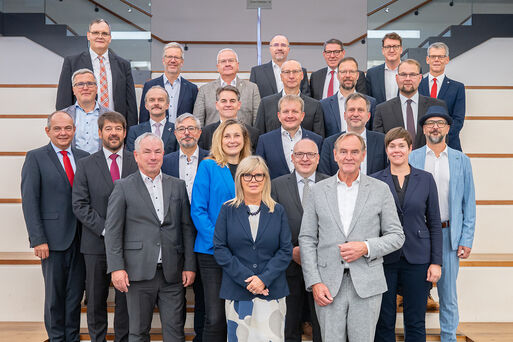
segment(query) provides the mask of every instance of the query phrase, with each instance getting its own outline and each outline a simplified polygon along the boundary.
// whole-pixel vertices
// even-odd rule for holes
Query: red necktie
[[[110,169],[110,172],[113,183],[114,182],[119,179],[120,179],[120,174],[119,167],[116,160],[118,156],[116,153],[114,153],[109,156],[109,157],[112,161]]]
[[[109,106],[109,101],[108,88],[106,70],[104,62],[103,63],[104,57],[102,56],[98,56],[99,61],[100,65],[100,104],[108,108]]]
[[[437,79],[435,78],[433,78],[433,85],[431,89],[431,92],[430,97],[435,98],[437,98]]]
[[[66,151],[60,151],[63,157],[63,162],[66,174],[71,186],[73,186],[74,177],[74,173],[70,160],[68,156],[68,152]]]
[[[334,92],[333,88],[334,84],[334,72],[336,72],[332,70],[331,72],[330,70],[331,76],[331,77],[328,88],[327,97],[333,96]]]

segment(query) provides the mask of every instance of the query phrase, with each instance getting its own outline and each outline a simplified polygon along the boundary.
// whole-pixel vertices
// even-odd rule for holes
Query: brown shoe
[[[396,299],[397,306],[398,308],[403,306],[403,297],[401,295],[397,294]]]
[[[427,305],[426,307],[427,311],[438,311],[439,309],[439,303],[436,302],[430,294],[428,297],[427,301]]]
[[[303,335],[306,337],[311,339],[313,336],[312,324],[309,322],[304,322],[302,326],[303,330]]]

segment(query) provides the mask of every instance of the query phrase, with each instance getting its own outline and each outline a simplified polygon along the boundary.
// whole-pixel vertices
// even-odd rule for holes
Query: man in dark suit
[[[164,341],[184,341],[184,288],[194,283],[196,264],[193,250],[195,231],[190,215],[190,206],[184,181],[161,173],[164,148],[162,140],[154,134],[147,132],[136,139],[134,155],[139,171],[116,182],[109,201],[105,226],[105,242],[107,254],[107,272],[111,273],[113,285],[119,290],[126,293],[129,318],[130,341],[148,341],[154,307],[158,304]]]
[[[396,79],[399,90],[399,96],[381,104],[377,105],[373,126],[373,130],[379,132],[386,133],[391,129],[397,127],[405,127],[412,137],[414,149],[424,146],[426,142],[420,123],[420,119],[424,116],[430,106],[438,106],[447,107],[443,101],[423,96],[418,93],[418,87],[422,77],[420,64],[416,60],[408,59],[399,64]]]
[[[98,124],[98,133],[102,142],[102,149],[90,156],[79,161],[72,194],[72,204],[75,215],[83,226],[81,242],[81,252],[84,256],[86,271],[87,321],[91,341],[103,342],[106,338],[108,325],[106,305],[111,278],[107,271],[107,266],[104,240],[105,228],[105,220],[107,211],[108,199],[113,189],[115,180],[128,176],[138,170],[132,153],[123,149],[123,144],[126,133],[126,120],[122,115],[116,112],[107,112],[99,117]],[[115,310],[114,323],[115,341],[128,341],[128,315],[125,294],[115,290]]]
[[[340,86],[337,93],[334,95],[325,99],[321,100],[321,104],[324,115],[325,133],[327,137],[343,131],[347,131],[347,125],[344,118],[345,106],[345,101],[349,95],[356,92],[355,88],[359,77],[357,61],[351,57],[345,57],[340,62],[337,68],[337,76]],[[371,104],[370,112],[371,114],[370,119],[368,120],[366,128],[371,130],[375,107],[376,100],[370,96],[366,96],[369,100]]]
[[[324,99],[334,95],[339,87],[339,82],[337,78],[338,68],[339,62],[345,57],[345,52],[343,44],[340,40],[332,38],[325,42],[323,48],[323,56],[326,62],[327,66],[312,73],[310,79],[310,96],[318,100]],[[356,87],[356,91],[365,94],[367,93],[366,86],[365,75],[363,71],[358,71],[358,75]]]
[[[271,179],[290,173],[294,170],[294,165],[291,158],[295,144],[302,139],[307,138],[313,140],[319,148],[322,143],[322,137],[302,127],[301,124],[305,116],[303,99],[296,95],[286,95],[278,102],[279,111],[277,116],[281,125],[280,127],[259,137],[256,154],[261,156],[266,162],[269,168],[269,172]]]
[[[280,123],[277,116],[278,108],[278,103],[284,95],[298,95],[303,99],[304,105],[305,118],[302,123],[302,127],[324,137],[324,125],[322,109],[320,103],[316,100],[300,92],[300,83],[303,78],[302,69],[300,63],[294,60],[290,60],[282,64],[281,73],[281,77],[284,87],[282,92],[263,98],[259,106],[255,126],[259,130],[261,134],[269,132],[280,127]]]
[[[398,67],[403,49],[402,48],[402,39],[396,32],[392,32],[385,35],[382,40],[382,53],[385,59],[385,63],[378,65],[367,70],[366,81],[367,94],[375,98],[378,105],[397,96],[398,90],[397,84],[395,81],[395,77],[398,72]]]
[[[166,116],[170,122],[175,123],[176,118],[183,113],[192,113],[198,90],[197,86],[179,75],[184,62],[184,53],[183,48],[179,43],[173,42],[164,45],[162,61],[164,68],[164,74],[160,77],[147,81],[144,85],[141,98],[139,118],[139,122],[144,122],[149,120],[149,113],[145,105],[145,96],[147,91],[154,86],[158,85],[166,89],[169,95],[169,107],[166,111]]]
[[[367,152],[359,170],[364,174],[369,175],[386,168],[387,163],[387,157],[385,151],[384,140],[385,134],[378,132],[370,131],[365,129],[370,117],[370,103],[368,96],[357,93],[349,94],[346,100],[344,118],[347,123],[347,132],[356,133],[362,136],[366,144]],[[345,131],[331,136],[325,139],[323,143],[320,157],[319,172],[332,176],[338,172],[339,168],[337,163],[334,158],[334,145],[339,136],[345,133]]]
[[[272,60],[268,63],[252,67],[250,75],[250,81],[257,84],[261,98],[281,92],[283,89],[283,83],[280,76],[282,65],[287,59],[290,48],[288,38],[282,35],[275,35],[269,43],[269,48]],[[309,95],[309,89],[307,72],[305,68],[302,68],[303,72],[303,77],[300,88],[302,93]]]
[[[169,97],[167,92],[162,86],[155,85],[146,92],[145,99],[145,105],[150,114],[150,120],[129,128],[128,135],[126,141],[126,147],[130,152],[134,151],[136,138],[144,133],[149,132],[153,133],[160,137],[163,140],[165,148],[165,154],[173,152],[177,149],[177,142],[173,133],[174,131],[174,124],[169,121],[166,117],[166,111],[169,106]]]
[[[61,73],[57,92],[56,107],[57,110],[68,107],[74,103],[75,99],[72,92],[72,81],[71,76],[76,70],[86,68],[94,71],[98,87],[98,99],[101,105],[118,112],[125,116],[128,126],[137,125],[138,119],[135,90],[130,63],[124,59],[118,56],[112,51],[108,49],[111,39],[111,32],[110,25],[103,19],[95,19],[90,23],[87,38],[90,44],[90,49],[79,54],[65,57]]]
[[[80,303],[83,297],[85,274],[84,261],[80,251],[79,224],[72,210],[71,199],[73,181],[77,162],[89,154],[71,146],[75,128],[71,116],[64,112],[55,112],[49,116],[45,130],[50,140],[49,144],[27,153],[22,169],[21,191],[23,213],[29,237],[30,247],[34,249],[35,256],[40,258],[45,287],[44,321],[47,333],[50,341],[78,341],[80,326]]]
[[[239,90],[235,87],[230,85],[225,86],[217,89],[216,94],[216,108],[219,113],[220,119],[219,121],[205,126],[201,134],[198,145],[203,149],[209,151],[211,147],[212,140],[214,132],[218,128],[222,121],[225,121],[229,119],[237,119],[237,114],[241,106]],[[258,129],[246,124],[244,124],[249,133],[252,151],[255,152],[260,132]]]
[[[420,82],[419,91],[420,95],[428,96],[442,100],[446,103],[448,112],[452,119],[452,124],[447,138],[449,147],[457,150],[462,151],[459,135],[464,123],[465,117],[465,89],[464,84],[448,78],[445,74],[445,67],[449,61],[449,49],[445,43],[439,42],[430,45],[428,49],[428,55],[425,62],[429,65],[429,74]]]
[[[318,146],[312,140],[303,139],[295,144],[292,159],[295,171],[289,174],[278,177],[272,181],[271,196],[285,208],[291,233],[293,247],[293,256],[286,274],[290,293],[286,300],[287,308],[285,327],[285,341],[290,342],[301,342],[301,328],[303,308],[308,306],[309,308],[313,331],[313,342],[321,342],[320,328],[316,317],[312,294],[306,291],[303,278],[298,240],[303,212],[303,200],[313,184],[329,177],[316,171],[319,161]]]

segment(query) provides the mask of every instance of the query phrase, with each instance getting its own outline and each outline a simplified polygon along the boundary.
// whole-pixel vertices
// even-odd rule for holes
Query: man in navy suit
[[[367,152],[363,162],[362,162],[360,171],[364,174],[369,175],[385,168],[387,164],[387,159],[385,151],[384,140],[385,134],[367,130],[366,125],[370,117],[370,103],[368,96],[358,93],[349,94],[346,100],[345,107],[344,118],[347,123],[347,132],[351,132],[356,133],[363,137],[367,147]],[[338,165],[334,159],[334,144],[338,137],[346,131],[343,131],[329,137],[324,140],[320,157],[319,172],[332,176],[336,174],[339,170]]]
[[[295,95],[285,95],[280,100],[278,104],[279,110],[277,114],[281,124],[280,128],[274,130],[260,136],[256,150],[256,154],[261,156],[266,162],[268,166],[271,179],[290,173],[294,170],[294,165],[291,158],[294,146],[297,142],[305,138],[311,139],[320,147],[322,143],[322,137],[315,133],[307,130],[300,126],[305,115],[303,99],[299,96]]]
[[[169,106],[169,97],[167,91],[162,87],[158,85],[155,85],[146,92],[145,99],[145,105],[150,114],[150,120],[131,127],[128,132],[126,143],[126,147],[129,151],[133,151],[136,138],[144,133],[149,132],[153,133],[161,138],[163,141],[165,149],[165,154],[173,152],[177,149],[177,142],[173,133],[174,129],[174,124],[169,121],[166,117],[166,111]]]
[[[393,32],[385,35],[382,40],[382,53],[385,58],[385,63],[371,68],[367,72],[366,78],[367,86],[366,85],[368,95],[374,97],[377,105],[393,98],[397,96],[398,92],[398,87],[396,81],[396,76],[398,72],[398,68],[402,52],[402,38],[397,33]]]
[[[425,62],[429,65],[429,74],[420,82],[419,91],[420,95],[428,96],[445,101],[447,106],[448,112],[452,119],[452,124],[448,136],[448,146],[457,150],[462,151],[459,135],[464,123],[465,115],[465,89],[463,83],[458,82],[448,78],[445,74],[445,68],[449,61],[449,48],[444,42],[438,42],[430,45],[428,49],[428,55]]]
[[[64,112],[55,112],[49,116],[45,130],[50,140],[49,144],[27,153],[22,169],[21,191],[22,197],[22,207],[31,247],[34,251],[35,256],[40,258],[45,287],[44,322],[50,341],[78,341],[80,328],[80,303],[83,296],[85,277],[84,257],[80,254],[80,229],[79,224],[72,210],[72,188],[77,162],[89,153],[73,148],[71,144],[75,130],[73,120],[69,114]]]
[[[359,79],[358,64],[354,58],[350,57],[344,57],[339,63],[337,69],[337,78],[340,85],[337,93],[332,96],[325,99],[321,100],[321,105],[324,113],[325,135],[327,137],[343,131],[347,131],[347,125],[344,118],[345,106],[345,101],[349,95],[356,92],[357,79]],[[370,112],[371,114],[370,118],[367,123],[367,129],[372,130],[372,121],[374,114],[376,100],[370,96],[366,96],[369,100],[371,104]]]
[[[145,122],[149,120],[150,116],[145,104],[145,96],[148,90],[154,86],[158,85],[166,89],[169,95],[169,106],[166,110],[166,116],[171,123],[174,123],[177,117],[184,113],[192,113],[198,90],[197,86],[189,81],[183,78],[180,74],[184,61],[184,54],[183,47],[178,43],[172,42],[164,45],[162,61],[164,68],[164,74],[161,76],[146,82],[144,85],[142,93],[140,107],[139,122]]]

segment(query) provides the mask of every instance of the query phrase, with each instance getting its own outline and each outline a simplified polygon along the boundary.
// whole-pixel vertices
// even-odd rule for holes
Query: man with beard
[[[107,271],[106,253],[104,244],[105,222],[109,197],[114,187],[114,183],[117,179],[126,177],[136,171],[137,167],[132,153],[123,148],[123,142],[126,135],[126,120],[122,115],[116,112],[108,112],[101,115],[98,120],[98,133],[102,143],[102,149],[88,157],[78,161],[72,194],[72,204],[74,213],[83,226],[81,238],[81,252],[84,256],[86,272],[87,319],[89,334],[92,341],[105,341],[108,327],[107,312],[107,300],[111,278]],[[115,341],[128,341],[128,314],[125,294],[115,289],[115,308],[114,323]]]
[[[349,95],[356,92],[355,89],[359,78],[358,65],[357,61],[351,57],[345,57],[339,63],[337,69],[337,78],[339,82],[339,90],[336,94],[320,101],[324,115],[325,133],[327,137],[340,132],[347,131],[347,124],[344,118],[345,106],[345,101]],[[367,129],[372,129],[372,124],[376,102],[374,98],[364,95],[370,102],[371,106],[370,111],[371,115],[366,125]]]
[[[150,120],[131,127],[128,132],[126,146],[129,151],[134,151],[134,144],[137,137],[147,132],[151,132],[161,138],[164,143],[165,153],[166,154],[176,151],[177,147],[177,142],[173,133],[174,129],[174,124],[169,121],[166,117],[166,112],[169,107],[169,97],[167,91],[162,87],[157,85],[150,88],[147,92],[145,98],[145,105],[150,114]]]
[[[414,149],[424,146],[426,142],[420,123],[421,118],[425,115],[430,106],[438,106],[447,107],[443,101],[429,97],[419,95],[418,91],[418,87],[422,78],[420,65],[416,60],[408,59],[399,64],[396,79],[399,90],[399,96],[378,105],[377,106],[373,126],[373,130],[379,132],[386,133],[393,128],[398,127],[403,127],[408,130],[412,138]]]
[[[447,146],[445,139],[453,121],[445,107],[434,106],[429,108],[425,116],[419,120],[427,140],[427,145],[414,151],[410,154],[409,161],[413,167],[423,169],[433,174],[437,186],[443,237],[443,270],[441,278],[437,283],[437,289],[440,301],[440,307],[439,316],[441,332],[441,342],[456,342],[456,331],[459,321],[456,283],[459,267],[459,260],[469,258],[473,242],[475,226],[476,210],[475,193],[470,158],[461,152]]]

